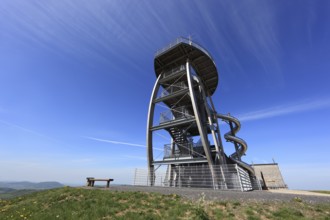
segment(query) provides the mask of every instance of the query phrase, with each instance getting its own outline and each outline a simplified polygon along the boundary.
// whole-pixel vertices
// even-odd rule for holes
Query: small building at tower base
[[[257,179],[261,180],[261,184],[263,189],[287,189],[288,187],[285,183],[283,177],[279,168],[278,163],[267,163],[263,164],[253,164],[251,165],[255,171],[255,176],[256,174]]]

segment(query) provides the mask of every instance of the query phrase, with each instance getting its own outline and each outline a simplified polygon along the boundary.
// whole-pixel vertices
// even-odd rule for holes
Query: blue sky
[[[272,162],[273,157],[279,164],[286,182],[292,189],[330,189],[330,137],[329,132],[330,114],[330,2],[325,0],[295,1],[148,1],[34,1],[2,0],[0,6],[0,180],[21,180],[40,181],[55,180],[67,183],[83,184],[86,176],[113,177],[117,183],[131,183],[135,167],[147,168],[145,142],[147,111],[150,95],[156,78],[153,68],[154,53],[180,36],[189,37],[204,47],[212,54],[219,71],[219,86],[212,98],[219,113],[230,113],[241,120],[242,128],[237,135],[245,139],[249,147],[247,154],[243,159],[248,162],[261,163]],[[226,152],[230,154],[235,150],[229,143],[225,143]],[[222,134],[229,129],[222,125]]]

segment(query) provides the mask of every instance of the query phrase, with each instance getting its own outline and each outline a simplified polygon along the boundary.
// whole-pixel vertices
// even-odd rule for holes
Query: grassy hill
[[[93,190],[77,188],[64,187],[62,188],[41,191],[7,200],[0,200],[0,219],[107,219],[330,219],[330,204],[308,204],[303,202],[298,198],[290,202],[246,202],[230,201],[212,202],[204,201],[203,197],[196,201],[187,200],[176,195],[165,195],[154,193],[132,192],[119,192],[108,190],[103,190],[97,189]]]

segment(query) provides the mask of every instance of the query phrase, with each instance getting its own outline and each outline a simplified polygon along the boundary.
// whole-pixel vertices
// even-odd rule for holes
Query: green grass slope
[[[159,219],[164,218],[169,219],[175,216],[178,218],[187,218],[192,219],[197,217],[198,213],[194,210],[194,206],[190,202],[181,200],[177,195],[166,196],[159,194],[150,194],[138,192],[114,192],[106,190],[91,190],[65,187],[63,188],[38,192],[10,200],[0,200],[0,219],[89,219]]]
[[[108,190],[93,189],[95,190],[65,187],[63,188],[41,191],[19,197],[12,199],[0,200],[0,219],[97,219],[252,219],[330,219],[330,204],[307,204],[298,199],[288,202],[244,202],[233,201],[209,202],[204,200],[202,196],[198,201],[192,201],[184,199],[176,195],[165,195],[154,193],[132,192],[119,192]]]

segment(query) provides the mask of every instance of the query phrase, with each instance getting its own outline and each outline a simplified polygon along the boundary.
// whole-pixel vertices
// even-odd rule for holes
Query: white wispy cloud
[[[257,2],[252,1],[241,4],[229,1],[221,2],[217,4],[218,13],[213,13],[214,4],[206,4],[202,1],[191,1],[189,5],[178,1],[152,2],[145,0],[137,2],[123,1],[119,4],[114,1],[100,1],[96,4],[90,1],[56,1],[47,3],[36,1],[30,3],[14,0],[5,2],[4,7],[0,7],[0,11],[3,16],[3,20],[10,23],[4,33],[10,37],[17,37],[27,43],[33,42],[35,46],[46,48],[61,55],[65,52],[79,57],[83,56],[89,60],[105,63],[114,68],[119,61],[124,61],[139,70],[141,66],[130,54],[155,52],[161,46],[179,35],[194,33],[195,37],[205,43],[211,43],[215,51],[221,51],[220,55],[222,60],[234,63],[236,70],[230,71],[245,73],[245,67],[238,56],[237,44],[249,52],[264,69],[268,79],[280,81],[281,77],[278,52],[281,49],[277,40],[278,34],[275,23],[276,12],[272,4],[267,2]],[[197,27],[191,27],[192,22]],[[144,74],[144,68],[142,70],[140,74]],[[199,22],[195,20],[197,15]],[[197,30],[203,30],[200,34]],[[118,71],[122,68],[118,65]],[[278,71],[269,71],[274,69]]]
[[[71,147],[70,144],[63,142],[61,139],[55,138],[52,136],[47,135],[38,131],[28,128],[28,126],[23,126],[10,122],[0,119],[0,124],[3,124],[7,126],[15,129],[19,131],[28,133],[32,135],[33,136],[37,136],[43,138],[48,141],[58,144],[62,146]]]
[[[321,100],[309,100],[302,102],[293,104],[285,105],[281,105],[264,109],[259,110],[243,114],[237,117],[242,121],[247,121],[256,120],[275,117],[288,114],[300,112],[313,110],[325,108],[330,107],[330,99],[323,99]]]
[[[93,140],[101,142],[116,144],[131,146],[146,148],[146,146],[144,145],[134,143],[122,142],[123,141],[109,140],[103,139],[91,137],[83,137],[91,140]],[[153,147],[153,149],[161,151],[163,151],[163,149]]]
[[[257,69],[262,70],[252,74],[259,74],[258,78],[276,85],[282,85],[284,81],[280,63],[280,58],[281,46],[279,42],[279,32],[276,19],[278,15],[277,9],[271,2],[264,2],[246,1],[239,4],[233,1],[222,1],[218,3],[218,9],[221,15],[212,13],[212,4],[205,4],[201,1],[195,1],[196,9],[192,11],[200,10],[200,20],[204,23],[206,30],[208,36],[214,36],[209,39],[215,51],[222,51],[217,54],[221,59],[222,63],[227,63],[223,67],[222,71],[228,71],[232,75],[237,75],[246,78],[245,83],[249,83],[250,77],[247,76],[246,66],[240,57],[242,50],[249,54],[249,60],[255,62]],[[224,77],[220,80],[226,80],[227,77]],[[220,15],[223,19],[218,19]]]
[[[0,119],[0,123],[1,123],[10,127],[12,127],[20,130],[23,131],[39,136],[54,140],[56,139],[53,138],[36,131],[19,125],[11,122],[5,121]]]
[[[46,3],[40,2],[27,3],[15,1],[5,1],[3,5],[0,4],[0,11],[4,18],[5,22],[9,24],[4,32],[6,37],[19,39],[21,43],[28,44],[33,43],[34,47],[39,47],[50,51],[61,56],[68,54],[72,55],[79,60],[88,58],[89,62],[93,61],[102,63],[108,65],[113,69],[120,71],[121,69],[120,65],[115,65],[120,61],[124,61],[139,71],[141,67],[136,62],[130,61],[127,57],[131,53],[118,53],[118,51],[127,50],[134,52],[144,50],[148,47],[149,39],[143,41],[147,35],[140,31],[141,25],[147,25],[128,15],[127,6],[130,2],[119,4],[109,1],[101,1],[96,4],[86,1],[82,1],[76,2],[72,1],[50,2]]]

